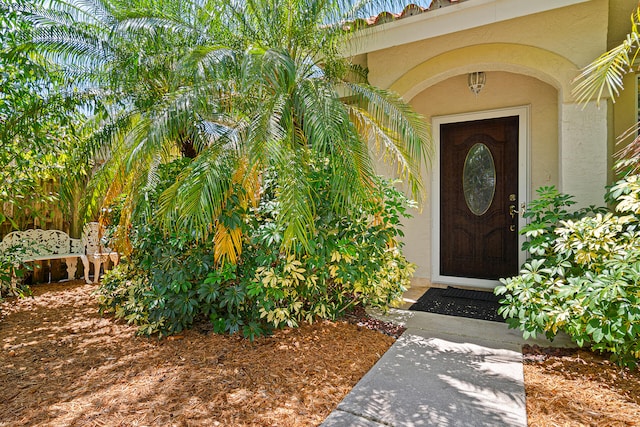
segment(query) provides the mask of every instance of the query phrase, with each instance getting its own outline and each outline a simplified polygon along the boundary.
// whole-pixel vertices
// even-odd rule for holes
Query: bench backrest
[[[22,246],[21,254],[25,257],[54,254],[80,254],[84,253],[84,249],[81,240],[70,238],[68,234],[59,230],[29,229],[31,230],[17,231],[11,232],[4,237],[0,245],[0,251],[5,251],[12,247]]]
[[[85,249],[85,253],[89,255],[101,253],[109,253],[113,251],[110,248],[106,247],[101,243],[101,239],[104,233],[104,228],[97,222],[91,222],[87,223],[83,229],[82,237],[82,241]]]
[[[21,231],[15,231],[8,234],[4,237],[0,243],[0,252],[4,252],[13,247],[21,246],[20,257],[24,259],[30,257],[54,254],[85,254],[90,255],[100,253],[108,253],[112,252],[110,248],[105,247],[100,241],[104,231],[98,222],[90,222],[85,225],[81,239],[70,238],[68,234],[59,230],[52,230],[32,229]]]

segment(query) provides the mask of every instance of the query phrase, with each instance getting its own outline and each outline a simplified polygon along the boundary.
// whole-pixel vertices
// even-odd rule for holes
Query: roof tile
[[[412,16],[418,15],[430,11],[438,9],[469,0],[433,0],[427,8],[422,7],[413,3],[405,6],[401,13],[393,13],[386,11],[384,11],[375,16],[371,17],[365,19],[361,18],[345,24],[344,28],[347,30],[358,30],[367,27],[375,26]]]

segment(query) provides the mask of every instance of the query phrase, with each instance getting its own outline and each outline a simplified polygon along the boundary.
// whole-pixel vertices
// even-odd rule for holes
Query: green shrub
[[[518,276],[500,280],[503,285],[496,288],[496,294],[504,296],[499,312],[505,317],[510,327],[522,329],[525,338],[544,333],[550,340],[560,331],[564,331],[580,346],[589,346],[594,350],[612,353],[612,359],[623,365],[635,366],[640,355],[640,188],[638,175],[631,175],[619,181],[609,189],[606,198],[615,205],[615,212],[592,208],[571,213],[564,208],[571,203],[571,197],[559,194],[554,188],[547,187],[539,190],[540,198],[530,204],[527,214],[533,221],[522,231],[529,240],[526,245],[531,255]]]
[[[397,238],[403,235],[399,225],[410,204],[402,194],[393,187],[393,182],[380,179],[375,183],[379,195],[355,212],[335,212],[324,176],[324,164],[311,165],[316,175],[314,193],[318,200],[314,235],[309,244],[309,250],[287,253],[280,250],[285,229],[275,221],[280,208],[275,200],[274,180],[264,175],[262,194],[259,204],[255,207],[229,206],[221,216],[229,231],[242,228],[242,249],[235,264],[225,260],[217,265],[214,258],[214,235],[199,239],[187,233],[166,235],[154,221],[153,212],[163,185],[167,185],[180,168],[162,167],[173,171],[164,175],[161,183],[150,194],[146,219],[134,224],[129,235],[134,249],[130,257],[106,275],[100,289],[100,300],[102,309],[139,326],[142,333],[173,334],[190,327],[197,321],[210,321],[217,333],[239,333],[250,339],[268,333],[273,329],[321,319],[333,319],[341,315],[352,306],[360,304],[385,309],[400,299],[409,284],[414,268],[403,256]]]
[[[3,295],[16,296],[21,296],[30,295],[30,288],[19,281],[24,277],[26,272],[32,270],[31,264],[22,263],[21,259],[25,249],[20,245],[15,245],[0,253],[0,299]],[[18,280],[16,287],[12,286],[12,279],[14,275]]]

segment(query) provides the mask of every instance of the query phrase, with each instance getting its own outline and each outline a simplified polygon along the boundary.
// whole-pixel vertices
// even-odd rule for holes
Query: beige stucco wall
[[[434,57],[475,45],[492,44],[520,45],[524,51],[521,58],[504,58],[505,64],[524,62],[534,69],[547,65],[539,62],[528,63],[527,58],[532,55],[523,48],[533,48],[548,52],[550,57],[564,58],[573,68],[574,75],[578,68],[584,66],[605,50],[607,46],[607,20],[608,0],[593,0],[586,3],[467,30],[404,45],[398,39],[398,46],[368,53],[369,79],[372,84],[382,87],[390,87],[407,72]],[[557,64],[546,73],[550,79],[556,79],[556,83],[566,87],[570,84],[565,75],[567,64]],[[386,34],[382,28],[375,36],[381,39],[395,36],[391,31]],[[483,58],[469,58],[468,63],[477,63]]]
[[[558,125],[557,90],[548,84],[531,77],[505,72],[487,73],[487,84],[477,97],[467,87],[466,75],[455,76],[423,91],[412,99],[412,106],[430,122],[433,116],[438,116],[522,106],[526,105],[530,106],[530,160],[530,193],[542,185],[558,185]],[[417,264],[416,277],[427,278],[431,277],[431,228],[432,224],[431,203],[428,196],[421,212],[415,212],[414,217],[405,221],[405,254],[409,260]],[[426,170],[425,183],[430,193],[431,175]]]
[[[612,117],[610,126],[613,137],[610,141],[609,148],[611,153],[615,153],[628,144],[633,140],[635,134],[628,134],[628,130],[638,122],[638,87],[637,82],[638,74],[631,73],[626,75],[623,81],[624,89],[616,99],[614,103],[609,104],[612,111]],[[609,166],[610,172],[608,177],[610,182],[615,179],[614,174],[612,169],[615,161],[611,156]],[[626,134],[630,135],[623,139],[620,137]]]
[[[581,204],[602,203],[601,196],[611,162],[608,155],[612,152],[614,136],[629,123],[629,105],[633,100],[628,89],[612,108],[606,99],[599,110],[592,105],[585,109],[576,105],[571,93],[572,81],[580,69],[607,49],[609,0],[592,0],[580,4],[405,44],[399,39],[396,47],[371,51],[366,54],[370,83],[396,91],[430,122],[432,117],[529,105],[530,109],[529,174],[528,181],[529,201],[535,194],[535,189],[544,185],[557,185],[561,190],[577,195]],[[423,209],[405,223],[405,255],[417,265],[416,278],[431,278],[431,244],[432,222],[431,205],[428,198]],[[476,98],[467,88],[466,75],[473,71],[486,71],[488,84]],[[425,187],[430,191],[432,178],[427,170],[425,174]],[[383,28],[375,37],[386,37]],[[395,37],[391,30],[387,35]]]
[[[624,89],[616,99],[613,105],[613,113],[614,117],[612,122],[614,135],[617,137],[623,134],[638,121],[637,112],[638,102],[637,79],[639,74],[631,73],[626,75],[623,81]]]

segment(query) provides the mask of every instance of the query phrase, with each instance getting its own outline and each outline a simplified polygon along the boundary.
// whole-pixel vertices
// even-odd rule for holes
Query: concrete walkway
[[[524,342],[519,331],[508,329],[507,324],[420,312],[393,310],[389,315],[377,317],[403,324],[407,330],[360,381],[323,423],[322,427],[441,426],[527,426],[521,346]],[[530,344],[565,346],[573,346],[566,335],[550,344],[547,340],[526,340]]]

